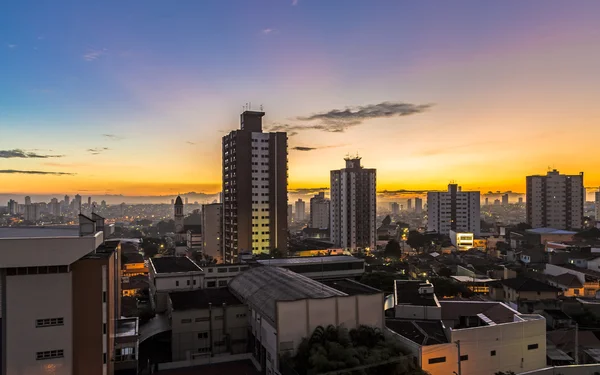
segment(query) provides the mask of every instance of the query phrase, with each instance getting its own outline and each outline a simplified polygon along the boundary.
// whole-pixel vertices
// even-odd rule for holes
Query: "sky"
[[[525,175],[545,174],[550,166],[570,175],[585,171],[585,186],[599,186],[600,92],[600,1],[592,0],[565,1],[559,0],[452,1],[304,0],[52,1],[23,1],[3,3],[0,23],[0,194],[59,194],[85,191],[91,194],[164,195],[187,192],[217,193],[221,188],[221,136],[239,126],[239,116],[247,102],[257,111],[263,105],[265,129],[289,131],[289,189],[310,189],[329,186],[329,170],[343,168],[346,154],[359,154],[365,167],[376,168],[378,191],[439,190],[453,180],[467,189],[525,192]]]

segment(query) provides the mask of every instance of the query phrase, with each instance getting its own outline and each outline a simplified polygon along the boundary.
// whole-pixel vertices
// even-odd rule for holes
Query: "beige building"
[[[169,293],[169,307],[168,312],[172,327],[172,361],[190,360],[200,357],[208,357],[226,353],[231,354],[247,353],[248,320],[247,313],[247,307],[243,304],[226,288],[206,289],[184,292]]]
[[[561,289],[534,279],[522,277],[517,277],[515,278],[502,280],[498,283],[502,286],[502,290],[494,289],[491,295],[493,299],[506,302],[516,302],[526,300],[533,301],[542,300],[557,299],[562,292]]]
[[[202,206],[202,250],[203,254],[210,256],[218,262],[216,263],[223,263],[223,247],[222,236],[223,222],[222,209],[223,205],[219,202],[214,204],[206,204]]]
[[[149,271],[150,283],[150,293],[156,313],[167,311],[168,305],[168,294],[172,292],[183,291],[189,291],[202,288],[204,281],[204,271],[197,264],[187,257],[156,257],[150,259]]]

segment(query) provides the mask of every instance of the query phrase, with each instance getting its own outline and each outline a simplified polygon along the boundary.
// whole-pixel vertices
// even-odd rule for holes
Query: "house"
[[[123,297],[131,296],[131,297],[135,296],[139,292],[140,292],[144,289],[149,289],[149,281],[148,276],[142,275],[137,275],[130,277],[126,276],[122,278],[122,282],[121,287]]]
[[[581,283],[576,275],[568,273],[564,273],[556,276],[551,275],[547,275],[547,283],[563,290],[563,295],[566,297],[583,296],[584,294],[583,284]]]
[[[528,250],[523,250],[520,255],[520,261],[526,265],[534,263],[541,263],[545,262],[545,255],[542,250],[532,249],[526,249]]]
[[[567,273],[576,276],[579,281],[583,286],[583,294],[580,289],[579,295],[586,297],[596,297],[597,292],[600,290],[600,272],[598,271],[578,267],[572,264],[558,265],[548,263],[545,265],[544,274],[548,275],[557,276]]]
[[[130,277],[140,275],[148,275],[149,270],[143,256],[139,253],[130,252],[122,254],[122,276],[126,276]]]
[[[552,329],[569,328],[573,327],[573,321],[569,315],[558,309],[545,309],[540,313],[546,320],[547,327]]]
[[[500,281],[503,287],[503,300],[507,302],[517,302],[520,300],[534,300],[557,299],[561,291],[561,290],[548,284],[529,278],[521,277],[511,279],[507,279]]]

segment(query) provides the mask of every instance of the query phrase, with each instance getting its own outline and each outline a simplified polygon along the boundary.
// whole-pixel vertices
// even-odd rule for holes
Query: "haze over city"
[[[449,8],[445,2],[393,2],[281,0],[252,2],[246,1],[120,2],[108,7],[81,1],[68,3],[20,1],[6,4],[0,18],[3,29],[0,48],[0,193],[25,195],[84,192],[88,195],[169,196],[192,191],[214,195],[221,190],[221,136],[238,126],[239,116],[247,102],[254,110],[265,109],[265,128],[289,132],[289,190],[327,187],[330,170],[343,167],[343,156],[359,153],[365,166],[378,169],[377,191],[444,190],[451,179],[468,189],[523,192],[525,175],[545,173],[550,166],[570,175],[585,171],[587,187],[600,185],[597,160],[584,151],[595,149],[600,130],[600,110],[595,102],[600,93],[599,2],[527,1],[482,2],[461,0]]]

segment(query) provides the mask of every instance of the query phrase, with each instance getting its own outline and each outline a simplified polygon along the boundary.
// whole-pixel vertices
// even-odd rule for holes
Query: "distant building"
[[[174,205],[175,200],[173,199],[171,199],[171,205]]]
[[[585,199],[584,178],[583,171],[578,175],[562,175],[556,170],[552,170],[545,176],[538,175],[526,177],[526,213],[527,223],[534,228],[547,227],[558,229],[578,229],[582,228],[583,220],[583,208]]]
[[[306,212],[306,207],[305,202],[301,199],[297,199],[299,200],[295,202],[295,221],[298,222],[302,222],[305,220]]]
[[[412,199],[408,199],[407,202],[407,210],[410,211],[412,210]]]
[[[287,216],[288,226],[292,223],[293,219],[293,206],[292,204],[288,204],[287,211]]]
[[[391,203],[390,204],[390,209],[392,214],[395,215],[399,215],[400,211],[400,206],[397,202],[393,202]]]
[[[14,215],[18,214],[19,210],[19,206],[17,201],[10,199],[8,202],[8,211],[10,215]]]
[[[31,203],[31,197],[29,196],[25,196],[24,201],[25,201],[25,205],[31,205],[32,201]]]
[[[283,132],[264,133],[262,127],[262,118],[265,112],[245,111],[241,115],[241,128],[231,132],[222,138],[223,165],[224,225],[224,261],[228,263],[239,261],[239,253],[267,254],[274,249],[287,252],[287,135]]]
[[[415,197],[415,212],[417,213],[421,213],[423,209],[423,203],[422,199],[417,197],[416,199]]]
[[[465,233],[457,232],[450,230],[449,234],[451,242],[459,251],[465,251],[475,247],[474,244],[474,237],[473,233]]]
[[[485,199],[485,204],[486,206],[489,205],[489,199],[487,196]]]
[[[325,198],[324,192],[320,192],[310,199],[310,214],[309,227],[312,228],[324,229],[328,229],[330,224],[330,200]]]
[[[521,204],[523,203],[523,197],[519,197],[518,199],[518,203]]]
[[[178,196],[175,201],[174,208],[174,219],[176,239],[175,240],[180,242],[185,241],[186,237],[184,229],[184,207],[183,202],[180,196]]]
[[[189,198],[187,197],[185,197],[185,205],[187,206],[189,203]]]
[[[41,215],[40,206],[37,204],[30,204],[25,206],[24,219],[28,221],[35,222],[39,220]]]
[[[223,223],[222,208],[223,206],[220,202],[215,204],[206,204],[202,206],[202,221],[201,225],[202,231],[202,250],[203,254],[210,256],[219,263],[223,263],[223,255],[222,257],[223,248],[222,233]]]
[[[88,204],[87,202],[88,207],[91,207],[92,203],[92,197],[88,197]]]
[[[476,235],[480,234],[480,191],[463,192],[461,188],[455,184],[448,184],[448,192],[429,192],[427,196],[428,198],[428,230],[437,232],[446,235],[451,231],[472,233]]]
[[[495,199],[494,201],[494,205],[495,205],[497,206],[501,204],[501,203],[500,199]]]
[[[354,251],[358,249],[375,248],[376,238],[376,170],[363,168],[360,157],[346,157],[346,168],[338,170],[331,171],[331,190],[331,201],[330,226],[331,240],[337,246]]]
[[[74,208],[79,214],[81,212],[82,202],[82,197],[78,194],[76,194],[74,198],[75,205]]]
[[[62,208],[60,203],[59,203],[57,198],[52,198],[49,206],[49,210],[52,215],[56,216],[60,216],[62,212]]]
[[[502,205],[508,205],[509,203],[509,194],[507,193],[503,195],[502,196]]]
[[[600,221],[600,192],[596,192],[595,195],[595,217],[596,221]]]

